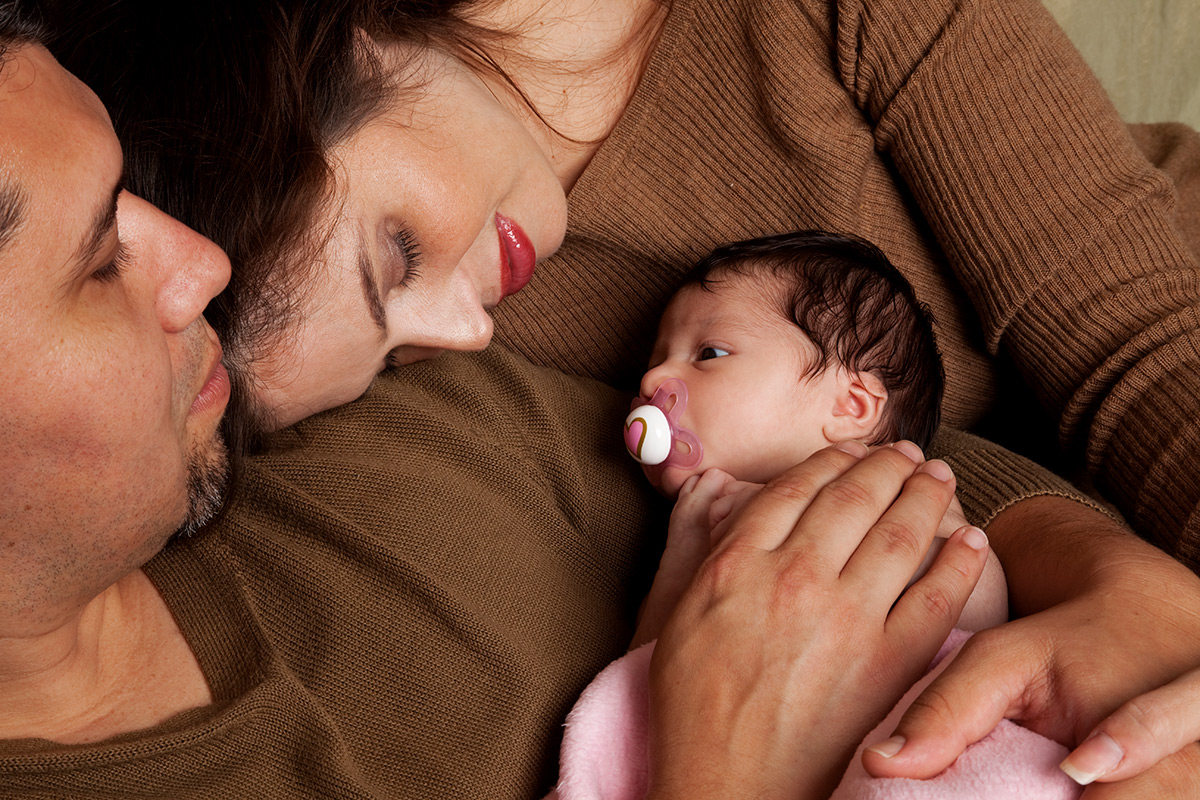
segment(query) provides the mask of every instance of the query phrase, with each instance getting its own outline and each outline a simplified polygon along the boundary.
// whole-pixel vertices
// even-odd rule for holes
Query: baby
[[[649,369],[625,426],[626,445],[657,489],[677,500],[659,570],[646,600],[633,647],[654,639],[704,557],[736,499],[822,448],[850,438],[875,446],[907,440],[925,448],[938,425],[943,379],[930,320],[907,282],[878,249],[863,241],[816,230],[760,238],[719,248],[697,265],[671,300],[663,316]],[[557,795],[560,800],[640,800],[646,792],[646,684],[652,644],[635,650],[609,667],[587,688],[566,722]],[[1056,767],[1068,751],[1059,745],[1005,721],[937,779],[921,782],[867,777],[856,756],[835,798],[1075,798],[1081,790]],[[991,553],[983,575],[935,666],[944,666],[947,652],[975,631],[1007,620],[1007,592],[999,563]],[[934,676],[932,671],[865,741],[874,743],[888,734],[906,706]],[[937,535],[945,538],[964,523],[956,504]],[[937,541],[915,579],[940,547]]]

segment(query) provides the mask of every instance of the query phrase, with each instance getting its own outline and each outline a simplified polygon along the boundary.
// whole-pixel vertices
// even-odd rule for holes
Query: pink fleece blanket
[[[893,730],[904,710],[947,664],[970,633],[955,630],[946,641],[926,676],[909,690],[889,716],[866,737],[831,800],[1076,800],[1083,790],[1056,767],[1069,752],[1062,745],[1004,720],[985,738],[968,748],[953,765],[935,778],[926,781],[870,778],[862,767],[860,757],[864,745],[882,740]],[[560,759],[560,781],[547,800],[643,800],[648,786],[647,730],[648,724],[648,671],[654,644],[650,643],[612,663],[586,688],[567,719]]]

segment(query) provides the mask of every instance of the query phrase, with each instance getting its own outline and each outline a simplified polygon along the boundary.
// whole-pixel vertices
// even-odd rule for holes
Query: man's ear
[[[878,428],[888,397],[887,391],[881,379],[874,374],[863,372],[853,372],[843,369],[839,369],[831,414],[823,429],[824,437],[831,442],[839,442],[847,439],[870,440]]]

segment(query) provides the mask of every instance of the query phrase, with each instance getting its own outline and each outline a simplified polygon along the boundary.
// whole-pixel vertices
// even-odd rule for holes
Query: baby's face
[[[825,432],[833,417],[838,371],[830,369],[810,378],[804,371],[819,355],[809,338],[779,311],[780,283],[769,277],[728,277],[715,284],[715,292],[689,285],[674,297],[663,316],[648,371],[643,377],[639,391],[647,399],[668,378],[680,378],[687,386],[687,403],[679,423],[699,437],[704,455],[698,466],[688,469],[671,466],[646,468],[647,476],[663,494],[674,497],[688,477],[716,466],[740,480],[765,482],[831,443]]]

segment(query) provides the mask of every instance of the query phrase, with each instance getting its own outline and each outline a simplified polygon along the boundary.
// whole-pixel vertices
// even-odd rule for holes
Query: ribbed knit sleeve
[[[977,311],[988,349],[1009,355],[1058,425],[1063,446],[1084,457],[1097,483],[1142,534],[1195,567],[1200,569],[1200,463],[1193,457],[1200,444],[1200,280],[1195,256],[1179,239],[1171,183],[1142,157],[1108,100],[1068,40],[1037,0],[925,0],[921,3],[845,0],[837,4],[836,62],[841,80],[873,123],[877,147],[892,158]]]
[[[1018,501],[1033,496],[1057,496],[1080,502],[1106,514],[1108,510],[1086,497],[1070,482],[1049,472],[1042,466],[980,437],[943,426],[929,447],[927,455],[945,460],[953,469],[958,480],[956,493],[968,522],[985,527],[1001,512]],[[978,479],[987,475],[987,480]]]

